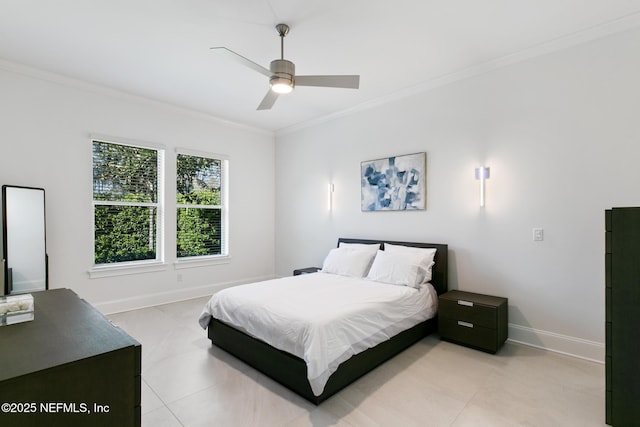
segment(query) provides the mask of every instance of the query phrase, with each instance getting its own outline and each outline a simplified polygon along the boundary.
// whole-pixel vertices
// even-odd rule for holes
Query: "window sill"
[[[91,279],[98,278],[118,276],[144,273],[162,271],[166,270],[168,266],[165,262],[148,262],[146,263],[124,263],[117,265],[111,265],[95,266],[89,270],[89,276]]]
[[[206,266],[219,265],[230,264],[231,256],[227,255],[222,256],[211,256],[191,257],[187,257],[179,259],[174,262],[174,269],[182,269],[199,267]]]

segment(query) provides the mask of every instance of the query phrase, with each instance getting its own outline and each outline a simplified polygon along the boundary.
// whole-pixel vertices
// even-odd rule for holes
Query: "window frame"
[[[92,225],[91,248],[91,268],[89,272],[90,278],[103,277],[153,271],[159,271],[166,268],[165,257],[165,168],[165,146],[147,142],[100,135],[90,135],[91,151],[91,165],[92,175],[94,166],[93,153],[94,142],[100,142],[156,151],[157,182],[156,202],[131,202],[95,200],[92,186],[91,193]],[[95,210],[96,206],[131,206],[156,207],[156,243],[156,255],[155,259],[116,262],[99,264],[95,264],[95,235],[96,219]]]
[[[220,205],[204,205],[182,204],[177,203],[178,190],[176,185],[174,196],[176,220],[175,228],[176,244],[176,260],[173,265],[177,269],[194,267],[204,265],[227,264],[231,258],[229,250],[229,216],[228,212],[229,164],[229,156],[220,154],[178,147],[175,150],[175,172],[174,180],[177,180],[177,167],[178,155],[185,155],[221,161],[220,162],[221,167],[220,176]],[[179,257],[177,251],[177,226],[178,210],[182,208],[219,209],[221,214],[221,254],[209,255],[200,255]]]

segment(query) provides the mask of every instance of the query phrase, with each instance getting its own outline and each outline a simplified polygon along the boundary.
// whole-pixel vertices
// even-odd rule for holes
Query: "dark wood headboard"
[[[419,243],[415,242],[404,242],[380,240],[356,239],[352,238],[338,238],[338,247],[341,242],[348,243],[379,244],[381,250],[384,250],[384,243],[421,248],[436,248],[436,254],[434,260],[435,264],[432,269],[432,278],[431,283],[439,295],[448,291],[448,245],[444,244]]]

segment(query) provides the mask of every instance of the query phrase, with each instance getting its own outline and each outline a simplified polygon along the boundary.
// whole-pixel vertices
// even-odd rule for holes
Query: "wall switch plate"
[[[533,228],[532,233],[533,231],[533,241],[543,241],[544,239],[544,230],[541,228]]]

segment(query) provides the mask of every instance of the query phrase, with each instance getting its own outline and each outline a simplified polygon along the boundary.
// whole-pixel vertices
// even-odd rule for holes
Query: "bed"
[[[201,325],[207,328],[209,337],[213,344],[225,350],[279,382],[315,404],[320,403],[377,366],[438,329],[435,309],[427,315],[418,312],[414,313],[410,324],[385,318],[379,321],[388,322],[375,340],[364,345],[354,338],[353,348],[342,345],[344,352],[338,351],[341,357],[334,360],[330,358],[328,363],[332,365],[329,370],[315,366],[325,363],[323,357],[311,358],[292,341],[290,349],[287,345],[288,331],[282,331],[282,337],[272,332],[273,337],[265,338],[256,331],[254,323],[259,322],[253,312],[257,307],[243,314],[237,307],[245,306],[243,301],[229,307],[211,307],[215,294],[203,311],[199,320]],[[392,256],[391,249],[412,248],[435,249],[430,275],[429,284],[421,284],[410,290],[405,286],[382,285],[368,280],[366,300],[378,300],[378,296],[393,291],[393,298],[400,298],[401,306],[408,311],[415,310],[411,305],[402,305],[406,294],[413,291],[417,294],[424,291],[426,300],[435,301],[437,309],[437,295],[447,291],[447,279],[448,249],[446,244],[436,244],[340,238],[338,242],[338,249],[331,251],[325,262],[325,270],[330,271],[328,264],[333,251],[345,254],[342,248],[366,245],[376,251],[380,250],[387,259]],[[356,292],[363,288],[363,279],[353,279],[321,272],[237,287],[247,295],[258,293],[257,298],[266,297],[266,288],[276,296],[287,295],[295,287],[312,289],[320,285],[328,289],[334,284],[345,290],[354,288]],[[334,345],[327,346],[327,342],[313,339],[312,343],[327,353]],[[235,315],[245,316],[249,323],[243,327],[235,325]],[[320,336],[328,336],[332,344],[333,332],[328,324],[327,331],[321,331]],[[347,298],[344,294],[335,295],[336,306],[339,310],[340,301]],[[367,316],[367,322],[371,324],[376,317]],[[364,330],[371,325],[360,325]],[[285,311],[296,304],[292,302]],[[316,371],[323,374],[316,377]],[[323,379],[320,386],[318,378]],[[429,317],[424,319],[415,316]]]

